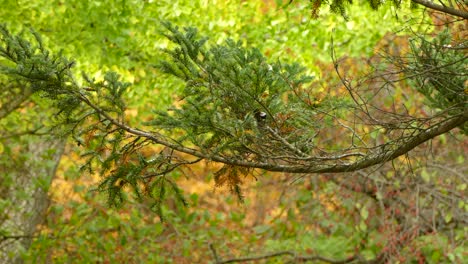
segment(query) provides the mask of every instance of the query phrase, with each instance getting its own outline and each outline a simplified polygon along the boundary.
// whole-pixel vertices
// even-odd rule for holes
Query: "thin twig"
[[[434,2],[427,0],[411,0],[416,3],[424,6],[431,9],[439,11],[443,13],[459,17],[466,19],[468,19],[468,12],[466,12],[462,10],[457,9],[446,6],[435,4]]]
[[[233,258],[225,260],[220,259],[216,252],[214,247],[211,243],[209,246],[212,252],[216,262],[214,263],[219,264],[246,262],[256,261],[274,258],[282,256],[289,256],[293,257],[294,261],[320,261],[332,264],[340,264],[351,263],[357,261],[364,263],[370,262],[372,261],[365,261],[360,255],[356,255],[340,260],[331,259],[326,257],[314,255],[315,256],[309,255],[299,255],[293,251],[282,251],[270,253],[262,255]]]
[[[209,247],[213,254],[215,261],[216,264],[222,263],[218,256],[216,251],[212,243],[211,244],[210,242]]]

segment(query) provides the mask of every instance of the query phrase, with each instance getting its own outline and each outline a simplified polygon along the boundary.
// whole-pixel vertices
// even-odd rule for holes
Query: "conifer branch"
[[[253,168],[276,172],[303,173],[336,173],[356,171],[387,162],[407,153],[418,146],[457,127],[463,130],[468,119],[468,112],[461,78],[455,79],[453,73],[459,72],[464,66],[460,55],[451,57],[454,63],[448,63],[438,78],[445,78],[450,86],[437,85],[440,96],[431,100],[441,103],[436,107],[443,110],[440,114],[426,118],[415,118],[410,116],[393,124],[374,118],[369,109],[374,109],[360,92],[353,89],[352,85],[340,73],[334,50],[332,54],[335,69],[350,95],[351,99],[328,98],[318,105],[311,104],[308,84],[312,78],[304,73],[306,69],[298,64],[270,63],[259,50],[244,48],[239,42],[227,41],[225,45],[217,45],[210,48],[203,48],[204,38],[197,40],[196,29],[186,29],[185,34],[167,24],[172,34],[167,37],[183,47],[165,51],[171,55],[172,62],[162,62],[162,70],[187,82],[183,93],[184,103],[170,110],[174,113],[159,112],[154,119],[147,123],[148,130],[130,126],[125,121],[125,103],[122,96],[129,84],[120,82],[117,73],[107,73],[100,83],[83,76],[89,87],[85,87],[76,81],[71,70],[73,63],[62,57],[52,56],[40,46],[31,51],[28,45],[22,45],[19,53],[7,52],[2,55],[16,65],[26,61],[27,67],[3,67],[1,72],[25,82],[33,93],[38,92],[51,100],[59,111],[57,121],[65,126],[72,127],[71,132],[78,143],[91,148],[85,155],[89,158],[85,165],[90,171],[97,166],[106,177],[99,186],[100,190],[108,191],[110,204],[118,205],[123,201],[122,186],[131,186],[139,198],[142,192],[139,188],[139,181],[160,189],[154,208],[161,215],[161,202],[164,197],[165,175],[181,166],[194,164],[202,160],[224,163],[223,168],[214,174],[217,185],[227,184],[240,198],[240,176],[248,174]],[[348,114],[350,109],[370,120],[370,124],[362,123],[362,128],[397,130],[402,131],[395,137],[383,135],[384,141],[372,145],[363,138],[368,134],[360,135],[355,124],[350,125],[340,119],[341,115]],[[159,155],[151,161],[138,152],[143,142],[166,147],[171,150],[170,155]],[[328,144],[322,141],[329,131],[326,126],[333,131],[337,127],[353,138],[350,147],[341,141]],[[407,76],[418,78],[428,75],[426,64],[416,66],[418,76],[409,71]],[[172,151],[189,154],[192,158],[179,159],[172,157]],[[421,41],[421,45],[415,47],[430,49],[433,44]],[[25,54],[40,53],[39,59],[32,60]],[[441,35],[440,46],[450,40],[446,35]],[[8,51],[10,43],[5,43],[1,49]],[[384,112],[389,115],[399,116],[392,112]],[[78,139],[83,135],[87,136],[87,140]],[[75,132],[83,124],[83,131]],[[453,91],[460,96],[453,98]],[[354,138],[359,138],[359,143],[354,142]],[[18,37],[20,43],[27,42]],[[13,37],[5,33],[7,38]]]
[[[423,143],[462,125],[468,121],[468,109],[462,113],[448,118],[427,129],[423,129],[418,133],[398,142],[390,142],[396,145],[392,150],[386,150],[388,143],[375,148],[374,154],[369,154],[354,162],[341,164],[329,164],[325,165],[314,162],[295,164],[280,164],[260,162],[255,162],[242,159],[228,158],[219,155],[204,153],[199,150],[187,147],[180,144],[176,144],[164,139],[162,135],[148,132],[130,127],[114,119],[103,110],[91,102],[82,94],[81,99],[87,104],[115,125],[133,135],[146,138],[157,144],[163,145],[171,149],[200,158],[235,166],[263,169],[270,171],[297,173],[328,173],[351,172],[370,167],[374,165],[386,162],[405,154]]]

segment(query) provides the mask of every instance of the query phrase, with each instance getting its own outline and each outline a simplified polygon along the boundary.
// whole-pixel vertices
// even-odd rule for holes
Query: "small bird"
[[[267,117],[267,113],[260,111],[257,110],[255,113],[255,117],[258,123],[259,122],[263,122],[265,121]]]

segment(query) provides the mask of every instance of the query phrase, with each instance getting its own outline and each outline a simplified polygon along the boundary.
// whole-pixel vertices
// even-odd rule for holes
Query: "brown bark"
[[[13,154],[4,165],[0,165],[0,178],[3,182],[7,182],[7,176],[10,180],[8,183],[2,186],[2,194],[0,194],[1,199],[12,202],[8,209],[1,214],[0,223],[0,241],[0,264],[23,263],[21,257],[21,253],[29,248],[31,244],[38,225],[43,222],[46,210],[49,204],[47,192],[62,154],[64,145],[64,141],[60,139],[54,139],[50,137],[33,137],[29,136],[25,145],[21,147],[18,155]],[[29,157],[22,161],[25,155]]]

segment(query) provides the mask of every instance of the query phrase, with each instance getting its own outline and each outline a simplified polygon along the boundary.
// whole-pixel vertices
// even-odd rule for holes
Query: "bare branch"
[[[431,9],[439,11],[448,14],[466,19],[468,19],[468,12],[446,6],[435,4],[434,2],[427,0],[412,0],[413,2]]]
[[[0,244],[7,240],[13,239],[12,240],[28,239],[36,237],[37,236],[31,235],[6,235],[0,234]]]
[[[210,250],[211,250],[214,257],[215,261],[216,264],[222,263],[218,256],[216,251],[213,245],[213,244],[210,243],[209,246]]]
[[[360,263],[370,263],[373,261],[365,261],[360,255],[356,255],[346,258],[342,260],[336,260],[328,258],[322,256],[300,255],[293,251],[280,251],[262,255],[234,258],[229,259],[225,260],[221,260],[217,254],[212,243],[209,246],[214,256],[216,262],[214,263],[221,264],[230,263],[247,262],[263,260],[283,256],[291,256],[296,261],[320,261],[332,264],[340,264],[351,263],[359,260]]]

